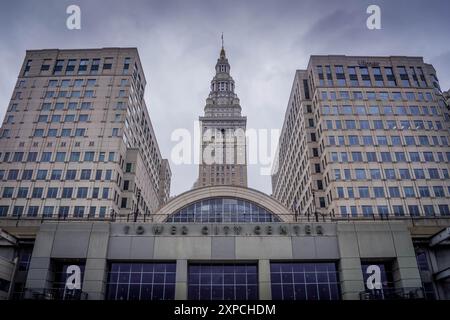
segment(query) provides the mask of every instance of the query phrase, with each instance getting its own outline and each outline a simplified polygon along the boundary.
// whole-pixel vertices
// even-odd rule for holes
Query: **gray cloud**
[[[145,1],[141,0],[121,1],[68,1],[62,0],[18,1],[2,4],[0,15],[0,40],[3,45],[0,54],[3,64],[0,70],[0,112],[2,119],[11,95],[26,49],[103,47],[112,46],[137,46],[148,82],[145,97],[163,156],[168,157],[174,144],[170,139],[171,132],[177,128],[193,129],[194,122],[202,112],[220,47],[220,32],[225,32],[225,43],[243,112],[248,118],[248,128],[281,128],[295,70],[305,68],[310,54],[403,55],[424,56],[425,61],[435,65],[443,89],[450,88],[450,45],[448,41],[450,1],[274,1],[215,1]],[[197,165],[172,166],[173,175],[172,194],[178,194],[191,187],[197,175]],[[70,31],[65,28],[65,8],[70,4],[79,4],[82,11],[82,30]],[[382,30],[370,31],[365,26],[367,5],[380,4],[382,12]],[[249,166],[249,185],[270,194],[270,177],[259,175],[259,166]]]

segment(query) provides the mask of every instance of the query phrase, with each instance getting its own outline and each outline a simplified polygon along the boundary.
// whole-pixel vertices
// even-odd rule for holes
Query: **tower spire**
[[[220,57],[222,59],[224,59],[226,55],[225,54],[224,43],[223,32],[222,32],[221,36],[222,48],[221,46]]]

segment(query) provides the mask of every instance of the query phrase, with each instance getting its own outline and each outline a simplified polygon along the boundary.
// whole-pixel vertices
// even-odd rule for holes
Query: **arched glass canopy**
[[[205,199],[192,203],[167,217],[166,222],[199,222],[203,223],[240,222],[278,222],[281,220],[273,213],[253,202],[239,198],[223,197],[216,198]]]

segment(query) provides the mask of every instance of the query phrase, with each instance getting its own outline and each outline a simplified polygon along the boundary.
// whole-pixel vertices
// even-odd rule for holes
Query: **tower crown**
[[[230,65],[228,61],[223,43],[223,34],[222,37],[222,47],[220,51],[219,57],[217,60],[215,67],[216,74],[215,75],[211,82],[211,90],[208,99],[207,104],[225,104],[232,105],[239,104],[238,96],[234,93],[235,83],[233,79],[230,74]]]

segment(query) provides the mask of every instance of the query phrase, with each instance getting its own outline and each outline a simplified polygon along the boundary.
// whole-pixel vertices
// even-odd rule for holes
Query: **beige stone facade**
[[[0,217],[105,218],[113,214],[125,215],[134,212],[138,201],[140,214],[152,214],[167,200],[170,187],[170,169],[167,163],[162,159],[145,102],[143,98],[146,81],[136,48],[105,48],[99,49],[65,50],[33,50],[27,51],[0,133]]]
[[[301,217],[317,214],[326,218],[423,217],[433,218],[450,215],[450,180],[449,113],[438,90],[439,86],[435,69],[418,57],[361,57],[339,56],[311,56],[307,69],[296,72],[279,143],[278,162],[274,168],[273,183],[273,196]]]

